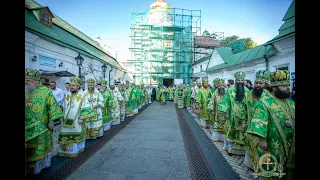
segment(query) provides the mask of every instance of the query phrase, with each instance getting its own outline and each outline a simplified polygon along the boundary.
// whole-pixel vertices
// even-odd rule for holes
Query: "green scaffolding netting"
[[[175,8],[154,8],[143,11],[141,9],[137,12],[132,11],[131,14],[132,19],[131,24],[131,45],[130,49],[131,53],[131,66],[137,80],[146,84],[159,84],[164,79],[184,79],[184,83],[188,83],[192,72],[193,48],[193,37],[198,33],[200,33],[201,11],[199,10],[190,10]]]

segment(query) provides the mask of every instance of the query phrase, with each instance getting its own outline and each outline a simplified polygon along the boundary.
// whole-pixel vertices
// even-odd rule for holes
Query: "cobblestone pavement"
[[[253,171],[246,166],[243,162],[244,160],[244,156],[240,156],[236,155],[229,156],[227,152],[226,151],[222,149],[223,145],[223,142],[216,142],[212,140],[213,143],[217,148],[230,165],[236,172],[240,177],[243,180],[250,180],[254,179],[252,175]],[[211,136],[210,131],[209,129],[203,129],[202,127],[202,129],[211,140]],[[199,117],[195,117],[193,116],[196,122],[200,125],[200,121]],[[191,113],[189,109],[189,113]]]

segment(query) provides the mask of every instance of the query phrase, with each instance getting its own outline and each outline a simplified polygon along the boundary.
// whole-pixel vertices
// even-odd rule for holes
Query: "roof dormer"
[[[54,18],[53,14],[52,13],[48,7],[40,7],[36,8],[32,8],[32,10],[35,15],[39,21],[40,22],[45,25],[51,28],[52,26],[52,18]]]

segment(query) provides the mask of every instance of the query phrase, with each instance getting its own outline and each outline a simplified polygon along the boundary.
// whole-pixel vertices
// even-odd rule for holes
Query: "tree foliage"
[[[229,47],[236,42],[239,41],[239,36],[234,35],[232,36],[227,37],[222,41],[221,46],[224,47]]]
[[[256,47],[257,45],[258,44],[254,42],[251,38],[252,37],[247,37],[249,38],[242,38],[244,41],[244,50],[250,49]]]
[[[230,47],[235,43],[241,40],[244,40],[244,50],[245,50],[256,47],[257,45],[258,44],[254,42],[251,37],[243,38],[239,38],[239,36],[234,35],[232,36],[227,37],[223,40],[225,41],[222,41],[221,46],[224,47]]]

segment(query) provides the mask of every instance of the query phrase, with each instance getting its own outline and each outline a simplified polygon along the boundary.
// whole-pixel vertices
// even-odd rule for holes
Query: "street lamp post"
[[[103,72],[104,78],[105,80],[105,73],[107,69],[106,63],[105,65],[104,63],[102,67],[101,67]]]
[[[81,85],[83,90],[85,90],[85,76],[81,76],[80,79],[81,77],[81,82],[82,84]]]
[[[81,67],[84,60],[82,56],[81,56],[79,52],[79,55],[76,57],[75,58],[76,62],[79,67],[79,78],[81,78]]]

